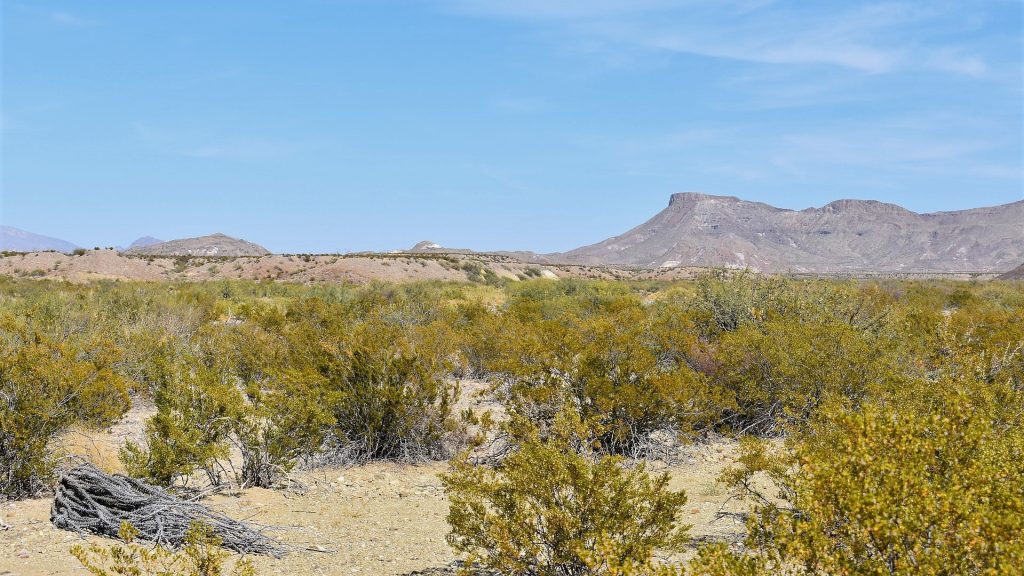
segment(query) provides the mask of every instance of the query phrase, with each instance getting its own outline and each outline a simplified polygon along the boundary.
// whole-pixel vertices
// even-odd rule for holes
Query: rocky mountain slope
[[[222,256],[236,257],[241,256],[261,256],[271,254],[268,250],[254,243],[224,235],[219,233],[206,236],[175,240],[142,246],[135,246],[125,252],[129,254],[160,256],[201,256],[205,257]]]
[[[997,279],[1002,280],[1024,280],[1024,264],[1023,264],[997,277]]]
[[[704,266],[746,267],[767,272],[855,273],[860,272],[989,272],[1006,270],[1024,260],[1024,200],[1005,205],[950,212],[919,214],[893,204],[860,200],[839,200],[821,207],[795,211],[731,197],[682,192],[671,197],[668,207],[646,222],[621,235],[561,254],[546,255],[548,260],[584,264],[609,264],[653,267]]]
[[[78,247],[74,244],[64,240],[36,234],[8,226],[0,226],[0,250],[16,252],[36,252],[52,250],[63,252],[70,252]]]

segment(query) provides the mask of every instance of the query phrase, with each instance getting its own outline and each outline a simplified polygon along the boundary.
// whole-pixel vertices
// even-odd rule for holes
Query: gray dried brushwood
[[[179,498],[161,489],[122,475],[107,475],[86,462],[70,470],[60,478],[51,512],[51,522],[57,528],[83,533],[89,533],[116,538],[123,522],[127,522],[139,531],[138,538],[173,548],[180,547],[192,522],[207,524],[222,541],[221,546],[242,554],[256,554],[280,557],[285,551],[284,546],[252,526],[217,513],[197,503]]]

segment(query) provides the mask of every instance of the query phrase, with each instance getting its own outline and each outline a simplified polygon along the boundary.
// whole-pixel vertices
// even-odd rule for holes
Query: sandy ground
[[[414,465],[374,463],[356,467],[303,470],[292,474],[302,490],[251,489],[208,497],[204,503],[232,517],[272,527],[272,533],[294,550],[282,559],[258,558],[254,561],[259,575],[399,575],[448,565],[457,558],[446,543],[448,503],[438,476],[448,469],[447,462]],[[691,534],[695,540],[714,539],[739,540],[744,530],[739,515],[744,509],[743,504],[728,500],[727,491],[715,482],[718,476],[736,457],[736,443],[722,439],[682,448],[673,466],[654,463],[652,469],[670,473],[672,488],[685,490],[690,500],[683,510],[683,522],[692,525]],[[105,541],[55,529],[49,523],[50,498],[41,498],[0,504],[0,576],[68,576],[88,574],[67,551],[76,543]],[[109,472],[121,472],[116,453],[125,440],[141,441],[144,421],[155,412],[152,405],[138,400],[128,414],[108,431],[88,433],[74,430],[60,440],[62,450],[89,460]],[[479,380],[462,380],[463,393],[457,409],[464,409],[501,411],[485,393],[488,384]]]
[[[251,488],[236,494],[212,496],[205,503],[231,516],[275,527],[272,533],[295,549],[282,559],[258,558],[255,564],[260,575],[398,575],[447,565],[456,558],[445,542],[448,505],[437,475],[447,469],[445,462],[417,465],[380,463],[348,468],[327,468],[301,472],[295,476],[306,485],[305,493]],[[0,574],[11,576],[67,576],[87,574],[67,551],[74,544],[84,540],[76,534],[55,529],[49,523],[50,499],[42,498],[0,505],[0,519],[11,527],[0,532]],[[740,538],[743,528],[734,514],[742,511],[741,505],[731,502],[722,508],[728,496],[713,480],[733,458],[735,447],[732,443],[718,442],[689,449],[683,463],[669,468],[672,488],[686,490],[690,500],[684,509],[683,520],[693,526],[691,533],[695,538]],[[91,536],[84,541],[102,541]]]

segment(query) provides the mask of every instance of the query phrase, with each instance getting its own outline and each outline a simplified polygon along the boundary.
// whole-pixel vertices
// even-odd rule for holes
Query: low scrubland
[[[280,487],[296,467],[376,461],[450,460],[443,480],[450,502],[448,543],[475,569],[535,576],[693,574],[1014,574],[1024,560],[1024,284],[1005,282],[806,280],[713,270],[692,281],[668,283],[559,280],[307,286],[266,282],[149,283],[105,282],[78,284],[0,278],[0,498],[17,499],[45,494],[66,461],[54,439],[70,429],[107,428],[140,400],[156,405],[141,441],[124,443],[120,458],[128,474],[187,494],[210,487]],[[690,542],[680,512],[688,498],[650,468],[648,461],[671,458],[676,446],[726,436],[740,443],[740,458],[719,480],[751,505],[744,545]],[[461,410],[459,380],[486,380],[495,412]],[[108,558],[150,554],[134,543],[110,553],[94,549],[87,558]],[[215,554],[215,546],[197,545],[177,554]],[[162,549],[154,553],[171,565],[187,562]],[[690,549],[685,563],[670,553]]]

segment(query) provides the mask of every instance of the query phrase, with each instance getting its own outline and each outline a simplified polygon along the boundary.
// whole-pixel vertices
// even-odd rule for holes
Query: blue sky
[[[1022,124],[1022,1],[790,2],[763,0],[537,0],[150,2],[35,2],[3,1],[2,199],[0,222],[88,246],[127,244],[140,235],[174,238],[219,231],[257,241],[277,252],[393,250],[427,238],[451,247],[560,251],[623,232],[664,208],[672,192],[695,191],[735,196],[799,209],[841,198],[880,198],[919,211],[952,210],[1024,199]]]

